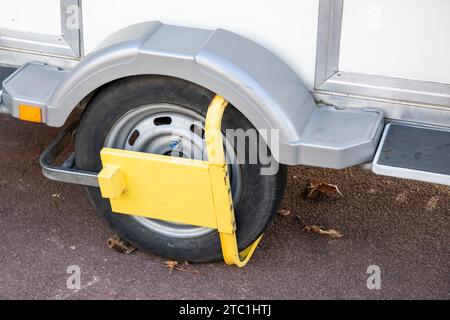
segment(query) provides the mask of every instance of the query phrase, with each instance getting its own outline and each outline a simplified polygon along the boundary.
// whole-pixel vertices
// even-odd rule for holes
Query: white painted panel
[[[61,30],[60,0],[42,0],[38,1],[34,0],[0,0],[0,29],[4,28],[27,32],[54,35],[61,35]]]
[[[446,0],[344,0],[344,7],[342,37],[339,69],[345,71],[443,83],[450,84],[450,1]]]
[[[166,23],[192,27],[209,28],[224,28],[250,38],[271,50],[278,55],[294,68],[310,89],[313,88],[315,68],[315,51],[317,38],[318,0],[213,0],[192,0],[188,1],[176,0],[83,0],[83,18],[85,49],[86,53],[92,52],[103,39],[114,32],[126,26],[144,21],[159,20]]]

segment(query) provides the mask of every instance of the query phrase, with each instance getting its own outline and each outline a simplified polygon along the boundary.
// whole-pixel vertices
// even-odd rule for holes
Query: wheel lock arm
[[[217,95],[213,99],[208,108],[205,126],[205,132],[208,161],[195,160],[116,149],[104,148],[100,154],[103,167],[100,174],[76,170],[69,160],[61,167],[56,167],[51,164],[67,143],[68,137],[74,134],[74,128],[70,128],[57,139],[43,154],[40,161],[45,175],[53,180],[100,187],[102,196],[110,200],[112,211],[119,214],[126,214],[177,223],[181,223],[215,229],[219,232],[224,260],[227,265],[245,266],[252,256],[262,236],[242,252],[238,251],[235,217],[228,171],[224,151],[221,127],[223,115],[228,103],[225,99]]]

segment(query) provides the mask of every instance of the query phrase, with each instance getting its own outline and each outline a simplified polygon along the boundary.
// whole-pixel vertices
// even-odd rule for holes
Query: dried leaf
[[[334,185],[322,182],[310,182],[305,191],[306,197],[307,199],[318,200],[325,194],[333,193],[337,193],[341,196],[344,197],[337,185]]]
[[[339,238],[343,237],[342,233],[340,231],[333,229],[323,229],[317,226],[305,226],[304,231],[308,232],[309,233],[314,233],[322,235],[326,235],[331,237],[334,238]]]
[[[200,272],[194,267],[186,261],[185,264],[187,266],[193,270],[184,270],[184,271],[193,273],[198,274],[200,274]]]
[[[278,212],[278,214],[282,215],[283,216],[289,216],[291,213],[291,211],[289,210],[280,209]]]
[[[126,254],[130,254],[137,250],[137,249],[127,242],[121,239],[118,235],[115,235],[108,239],[107,244],[109,248],[114,250],[120,253]]]
[[[175,270],[183,272],[187,272],[191,273],[200,274],[200,272],[192,266],[186,261],[185,264],[186,266],[190,268],[191,269],[186,269],[182,267],[179,266],[179,262],[169,260],[164,262],[164,267],[169,269],[170,270],[170,274],[172,274],[173,270]]]
[[[171,275],[173,271],[173,270],[177,268],[178,264],[178,262],[177,261],[173,261],[169,260],[164,262],[164,267],[169,269],[170,273]]]

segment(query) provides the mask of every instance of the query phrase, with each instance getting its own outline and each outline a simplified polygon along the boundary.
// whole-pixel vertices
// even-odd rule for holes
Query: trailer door
[[[12,1],[2,0],[0,4],[0,50],[4,56],[6,51],[15,52],[36,54],[68,58],[77,58],[81,56],[82,52],[80,42],[80,19],[79,0],[49,0],[43,1],[21,0],[16,0]]]
[[[447,110],[450,105],[450,44],[448,35],[450,30],[450,1],[444,0],[320,0],[318,55],[315,86],[318,92],[324,92],[342,96],[341,100],[345,100],[345,105],[366,105],[369,99],[372,107],[384,108],[387,118],[415,121],[430,121],[430,113],[417,117],[417,110],[431,107],[435,110]],[[448,121],[439,116],[432,121],[436,124],[448,126]],[[325,102],[334,103],[329,98]]]

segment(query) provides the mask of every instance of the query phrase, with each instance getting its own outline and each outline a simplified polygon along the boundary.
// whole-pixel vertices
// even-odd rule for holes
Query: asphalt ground
[[[38,162],[39,155],[58,133],[58,129],[18,121],[6,116],[0,116],[0,271],[0,298],[11,299],[336,299],[450,299],[450,188],[418,182],[381,177],[358,168],[339,171],[302,167],[290,168],[288,185],[283,206],[290,214],[276,218],[250,263],[245,269],[229,267],[220,262],[207,264],[180,265],[184,271],[175,270],[171,273],[164,265],[164,259],[138,251],[130,255],[121,254],[106,247],[106,240],[114,234],[97,216],[86,198],[82,187],[52,182],[43,178]],[[345,197],[333,193],[319,200],[304,200],[303,193],[306,185],[312,179],[337,185]],[[68,277],[67,268],[72,265],[79,266],[81,271],[81,290],[71,290],[66,287]],[[369,276],[367,270],[370,265],[379,266],[381,273],[381,290],[369,290],[366,283]],[[303,231],[306,225],[316,225],[325,229],[333,228],[344,234],[341,239]]]

